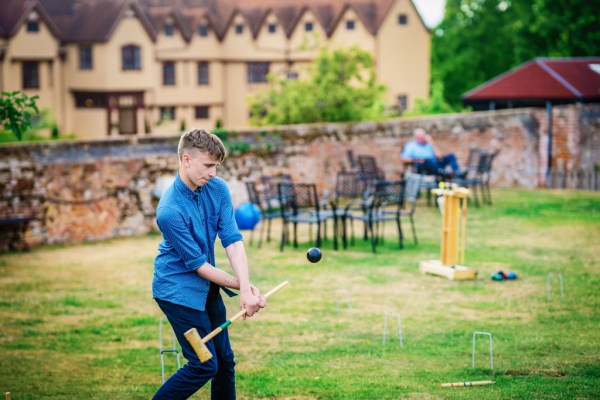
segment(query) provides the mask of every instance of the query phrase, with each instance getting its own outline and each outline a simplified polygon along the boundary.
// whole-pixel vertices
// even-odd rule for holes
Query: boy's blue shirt
[[[205,310],[206,299],[210,285],[209,281],[200,277],[195,271],[206,262],[216,267],[214,253],[214,243],[218,235],[224,248],[243,239],[236,223],[230,191],[225,181],[218,177],[214,177],[195,191],[190,190],[177,174],[175,181],[163,194],[157,207],[156,221],[164,237],[158,248],[159,254],[155,257],[152,287],[153,297],[201,311]]]

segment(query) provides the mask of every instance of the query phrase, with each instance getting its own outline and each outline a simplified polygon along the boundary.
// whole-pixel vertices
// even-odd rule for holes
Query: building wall
[[[62,105],[60,101],[59,94],[63,85],[60,72],[63,67],[59,57],[59,43],[45,24],[40,19],[38,32],[27,32],[25,23],[7,42],[8,47],[4,62],[0,64],[1,72],[3,77],[0,81],[0,90],[5,91],[24,91],[31,96],[39,96],[37,104],[40,109],[47,108],[52,109],[52,115],[59,120],[62,115]],[[38,61],[39,77],[39,89],[23,89],[23,63],[27,61]]]
[[[376,40],[376,53],[378,79],[388,85],[388,101],[392,104],[396,102],[398,96],[407,96],[407,108],[412,108],[416,98],[429,98],[430,56],[430,33],[420,20],[419,15],[410,1],[398,1],[387,15],[380,29],[380,33]],[[407,16],[407,25],[399,25],[399,15]]]
[[[172,179],[178,167],[177,140],[172,138],[142,138],[134,144],[123,138],[97,141],[81,141],[0,146],[0,219],[22,216],[34,217],[27,231],[27,240],[32,244],[96,240],[119,236],[143,233],[155,229],[154,212],[158,199],[157,194],[165,183]],[[543,109],[519,109],[394,120],[376,123],[301,125],[268,130],[246,130],[238,133],[247,141],[258,145],[271,138],[271,151],[252,151],[228,156],[218,173],[228,181],[235,205],[248,200],[244,180],[257,180],[262,175],[290,173],[296,182],[315,182],[321,194],[334,191],[336,172],[350,168],[347,153],[374,155],[388,179],[398,179],[403,170],[399,155],[415,128],[422,127],[430,132],[441,149],[454,152],[463,166],[472,146],[501,151],[494,162],[491,187],[522,187],[532,189],[545,186],[545,160],[547,116]],[[554,165],[574,170],[600,168],[600,105],[556,107],[553,118]]]
[[[25,58],[41,60],[41,89],[26,93],[40,96],[39,104],[41,108],[50,108],[62,133],[75,133],[79,138],[105,137],[109,131],[108,121],[98,126],[98,119],[87,120],[88,110],[76,108],[72,91],[144,91],[145,110],[138,111],[138,134],[145,134],[146,127],[156,135],[179,133],[183,116],[185,126],[200,124],[213,128],[218,120],[226,127],[237,129],[246,127],[248,119],[247,95],[257,90],[265,89],[268,84],[248,84],[246,63],[256,61],[271,62],[271,72],[285,74],[290,66],[303,77],[306,67],[322,45],[334,48],[357,45],[374,54],[380,82],[389,86],[389,103],[395,103],[397,94],[407,94],[411,102],[417,97],[429,97],[429,33],[420,22],[414,7],[409,0],[397,0],[376,36],[372,34],[350,6],[340,18],[332,35],[328,37],[313,13],[308,9],[303,13],[289,39],[274,14],[269,13],[255,38],[242,14],[237,13],[221,41],[211,28],[207,37],[200,37],[196,30],[187,43],[177,27],[173,36],[167,36],[161,30],[154,41],[134,12],[125,12],[105,42],[85,43],[66,43],[62,46],[67,55],[63,62],[58,56],[60,43],[41,22],[41,30],[35,35],[24,33],[24,27],[13,37],[8,40],[8,51],[1,68],[0,87],[4,90],[20,90],[21,73],[19,60]],[[141,48],[142,69],[138,71],[123,71],[121,67],[121,47],[128,44],[135,44]],[[93,70],[79,70],[79,44],[91,45],[93,54]],[[163,61],[175,61],[176,86],[164,86],[162,79],[162,65]],[[210,65],[210,86],[197,85],[197,65],[198,61],[208,61]],[[159,124],[159,108],[166,106],[176,107],[176,120]],[[197,120],[193,112],[195,106],[210,106],[209,118]],[[407,13],[410,23],[400,30],[395,22],[399,12]],[[355,22],[355,30],[346,30],[346,23],[349,19]],[[305,32],[305,22],[313,22],[313,32]],[[267,32],[270,22],[278,25],[275,33]],[[234,33],[237,24],[245,26],[241,35]]]

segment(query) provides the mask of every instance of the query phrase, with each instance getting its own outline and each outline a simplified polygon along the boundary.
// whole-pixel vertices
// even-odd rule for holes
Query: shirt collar
[[[177,173],[174,184],[175,188],[183,195],[188,198],[192,200],[196,199],[198,195],[200,189],[199,187],[196,191],[192,191],[189,187],[187,187],[180,177],[179,173]]]

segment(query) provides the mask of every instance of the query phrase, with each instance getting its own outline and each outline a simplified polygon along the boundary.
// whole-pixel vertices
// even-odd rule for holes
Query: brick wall
[[[157,190],[173,176],[179,165],[176,154],[177,138],[147,138],[133,141],[124,139],[0,146],[0,220],[18,217],[32,217],[26,232],[27,241],[30,245],[104,239],[112,237],[143,233],[155,229],[154,212],[158,198]],[[471,146],[501,150],[494,164],[492,186],[534,188],[544,185],[547,162],[547,137],[548,121],[546,109],[517,109],[364,123],[306,125],[242,131],[236,139],[245,141],[260,149],[231,155],[220,168],[219,174],[229,182],[235,205],[247,200],[244,180],[282,172],[291,173],[295,181],[315,182],[321,192],[334,189],[336,171],[350,168],[348,153],[374,155],[389,178],[401,176],[403,168],[399,158],[402,147],[416,127],[422,127],[430,132],[441,149],[454,152],[464,165]],[[553,114],[553,167],[565,170],[588,169],[600,165],[600,105],[555,107]],[[0,249],[7,246],[8,226],[2,225]],[[268,146],[263,146],[267,138],[272,138]]]

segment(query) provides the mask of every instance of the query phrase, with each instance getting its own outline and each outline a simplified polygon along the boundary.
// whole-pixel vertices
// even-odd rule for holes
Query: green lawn
[[[520,398],[543,399],[600,399],[600,301],[597,294],[600,283],[600,197],[599,193],[557,191],[495,190],[494,205],[468,209],[466,265],[479,269],[478,280],[452,281],[418,272],[418,261],[439,258],[441,217],[437,209],[420,204],[416,216],[419,245],[413,245],[408,223],[404,225],[407,238],[405,250],[398,250],[392,226],[388,226],[386,243],[375,256],[361,239],[350,250],[333,251],[331,239],[322,244],[323,258],[317,265],[306,262],[307,234],[298,250],[288,247],[280,254],[276,239],[259,247],[247,244],[254,283],[264,291],[287,279],[291,284],[271,299],[268,307],[257,316],[229,327],[236,356],[238,396],[243,399],[420,399],[443,398],[492,399]],[[0,255],[0,393],[10,391],[14,399],[149,399],[162,382],[157,330],[161,313],[151,297],[152,264],[160,236],[150,235],[88,244],[36,248],[32,252]],[[494,370],[489,369],[488,340],[477,339],[475,372],[470,368],[473,331],[493,333]],[[382,346],[383,321],[385,312],[401,314],[405,346],[399,346],[395,319],[388,327],[388,342]],[[495,385],[467,388],[440,388],[442,382],[493,380]],[[564,300],[560,298],[558,279],[552,279],[551,299],[547,298],[547,274],[560,272],[564,279]],[[492,282],[490,276],[500,269],[516,271],[518,280]],[[175,357],[167,354],[167,375],[174,371]],[[230,315],[237,311],[236,299],[226,299]],[[209,390],[206,386],[192,398],[209,399]],[[217,260],[228,270],[222,249]],[[349,308],[342,291],[350,296]]]

